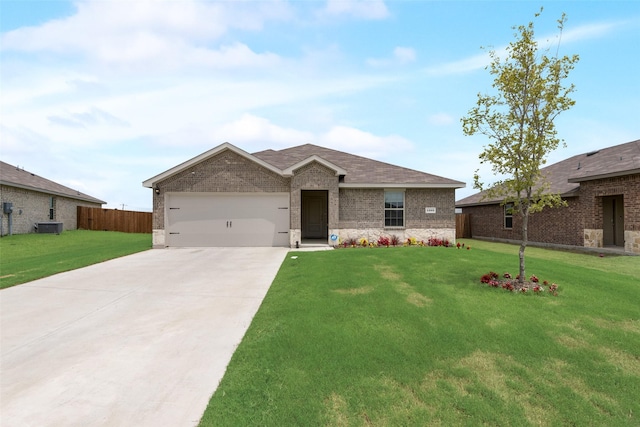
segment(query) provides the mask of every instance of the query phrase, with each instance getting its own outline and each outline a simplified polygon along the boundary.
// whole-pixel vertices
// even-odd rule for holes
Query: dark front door
[[[328,239],[328,198],[327,191],[323,190],[302,190],[302,239]]]
[[[609,197],[603,197],[603,244],[606,246],[624,246],[624,211],[623,196],[611,196]]]

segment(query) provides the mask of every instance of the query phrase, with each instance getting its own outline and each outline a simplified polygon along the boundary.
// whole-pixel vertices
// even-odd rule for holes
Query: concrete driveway
[[[0,292],[0,423],[1,427],[20,426],[192,426],[197,424],[218,384],[235,349],[241,340],[287,253],[287,248],[179,248],[160,250],[151,250],[17,286]]]

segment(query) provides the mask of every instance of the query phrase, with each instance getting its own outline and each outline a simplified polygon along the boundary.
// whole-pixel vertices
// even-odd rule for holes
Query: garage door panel
[[[168,217],[169,246],[289,246],[289,197],[288,193],[252,194],[213,194],[177,193],[168,195],[169,200]]]

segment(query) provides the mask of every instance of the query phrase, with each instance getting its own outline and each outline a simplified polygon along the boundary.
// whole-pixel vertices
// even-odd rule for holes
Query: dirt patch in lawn
[[[357,295],[368,294],[374,290],[374,286],[366,286],[364,287],[355,288],[349,289],[337,289],[333,291],[340,294]]]
[[[347,403],[343,397],[333,392],[325,401],[325,407],[327,411],[327,416],[329,420],[329,425],[334,426],[340,427],[349,425],[349,419],[347,409]]]
[[[390,266],[386,265],[377,265],[376,264],[375,269],[380,274],[382,278],[392,281],[399,281],[401,278],[400,274],[396,273]]]

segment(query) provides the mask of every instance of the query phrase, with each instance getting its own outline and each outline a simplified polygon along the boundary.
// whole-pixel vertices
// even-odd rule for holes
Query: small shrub
[[[388,237],[380,236],[377,242],[378,246],[384,246],[389,247],[390,243],[390,239]]]
[[[398,246],[400,242],[399,237],[395,235],[392,235],[390,239],[390,242],[393,247]]]
[[[428,239],[427,244],[429,246],[439,246],[448,247],[452,245],[448,239],[435,238],[437,237],[433,237]],[[458,247],[456,248],[464,247],[463,243],[462,246],[459,242],[456,246]]]
[[[357,244],[357,242],[355,238],[348,238],[350,239],[346,239],[343,244],[345,248],[348,247],[355,247]]]
[[[531,290],[536,294],[540,295],[545,292],[545,288],[539,284],[539,279],[534,275],[531,276],[529,281],[523,283],[511,281],[511,276],[507,271],[503,275],[503,279],[499,281],[499,276],[497,272],[490,271],[490,272],[481,276],[480,281],[481,283],[485,283],[492,287],[501,287],[506,290],[511,291],[517,291],[520,293],[526,293]],[[557,296],[558,294],[557,290],[559,285],[555,284],[551,284],[548,289],[552,295]],[[544,285],[548,285],[548,281],[544,281]]]

